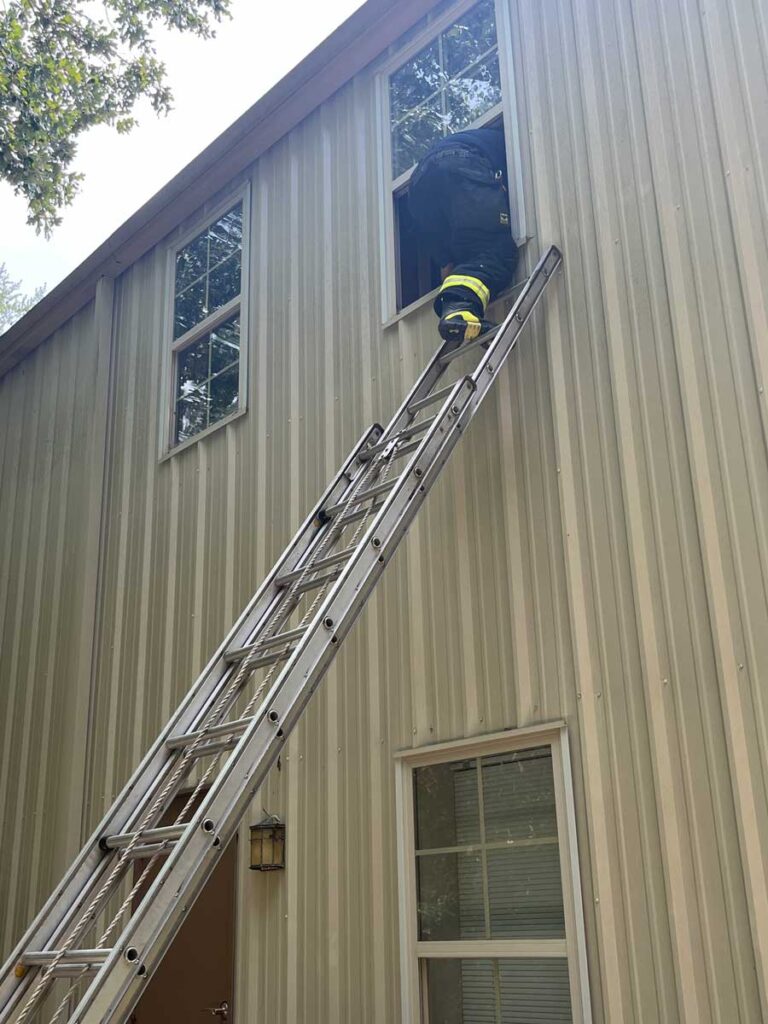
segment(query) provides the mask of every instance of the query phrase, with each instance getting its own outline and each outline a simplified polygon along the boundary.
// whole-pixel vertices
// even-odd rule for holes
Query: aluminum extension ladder
[[[375,423],[365,433],[142,762],[0,973],[0,1024],[17,1024],[37,1018],[43,999],[53,1020],[81,1024],[124,1021],[129,1015],[282,748],[453,449],[485,397],[563,257],[554,245],[543,255],[496,335],[452,348],[445,344],[437,351],[386,429]],[[146,895],[136,907],[136,883],[103,936],[95,926],[132,885],[138,857],[161,866]],[[207,760],[211,763],[196,788],[197,803],[189,802],[189,821],[159,827],[161,816]],[[448,386],[436,387],[450,363],[471,352],[480,358],[474,370]],[[259,670],[268,671],[243,715],[239,710]],[[61,992],[50,991],[55,979],[62,977],[73,987],[56,1006]],[[315,593],[298,627],[290,625]],[[208,788],[212,766],[218,773]],[[347,531],[357,523],[351,542]]]

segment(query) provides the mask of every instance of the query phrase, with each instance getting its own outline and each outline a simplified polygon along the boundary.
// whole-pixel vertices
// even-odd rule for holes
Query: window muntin
[[[502,95],[495,19],[494,0],[480,0],[412,58],[389,77],[390,123],[393,179],[397,179],[411,168],[437,139],[469,127],[501,102]]]
[[[239,201],[174,253],[174,286],[172,332],[173,346],[173,372],[171,445],[176,446],[196,435],[239,409],[241,389],[241,303],[243,252],[243,201]]]

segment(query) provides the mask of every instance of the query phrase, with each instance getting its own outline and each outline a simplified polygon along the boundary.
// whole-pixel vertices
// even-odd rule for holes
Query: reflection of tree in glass
[[[242,205],[241,202],[176,253],[174,323],[174,339],[178,339],[208,316],[239,294],[241,286]]]
[[[236,314],[196,341],[182,349],[177,357],[176,384],[176,424],[175,439],[177,443],[192,436],[236,409],[239,397],[239,365],[240,317]]]
[[[395,177],[401,174],[416,163],[435,141],[445,135],[446,118],[442,111],[441,100],[439,96],[435,101],[417,109],[406,116],[395,131],[393,160]]]
[[[236,364],[210,381],[210,403],[209,422],[214,423],[226,416],[238,406],[239,365]]]
[[[423,50],[390,77],[390,96],[391,112],[393,124],[397,122],[403,114],[420,104],[445,84],[446,78],[440,64],[439,45],[437,40]]]
[[[493,0],[484,0],[467,12],[455,23],[443,33],[443,49],[446,74],[451,77],[463,70],[490,50],[497,42]]]
[[[449,112],[447,120],[447,131],[457,131],[467,127],[479,118],[484,113],[501,101],[501,94],[498,55],[477,66],[449,84],[447,91],[447,104]]]
[[[468,127],[501,100],[498,54],[492,52],[496,45],[496,32],[493,0],[482,0],[390,77],[390,95],[393,175],[397,178],[415,164],[439,138]]]

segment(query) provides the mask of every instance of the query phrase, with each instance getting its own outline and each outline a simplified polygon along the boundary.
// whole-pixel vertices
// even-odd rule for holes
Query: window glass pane
[[[443,85],[445,80],[440,64],[438,40],[435,40],[390,77],[390,98],[392,123],[396,123],[406,112],[419,105]]]
[[[176,409],[175,438],[176,444],[205,429],[208,423],[207,383],[202,385],[191,388],[187,391],[188,397],[177,402]]]
[[[446,74],[451,77],[467,68],[496,44],[495,10],[493,0],[483,0],[460,17],[443,35],[443,48]]]
[[[238,252],[211,271],[209,279],[208,314],[216,311],[240,293],[241,264],[240,253]]]
[[[494,53],[491,57],[476,65],[451,81],[446,90],[447,104],[447,115],[446,128],[448,132],[455,132],[468,127],[494,106],[501,102],[501,90],[498,54]]]
[[[195,281],[204,275],[207,269],[208,233],[204,231],[176,254],[176,279],[175,286],[177,295]]]
[[[558,843],[551,841],[507,849],[488,849],[487,854],[487,879],[492,939],[556,939],[565,937],[565,929]]]
[[[209,352],[208,339],[204,338],[179,352],[177,366],[177,398],[181,398],[195,391],[197,385],[205,382],[210,375],[209,366]]]
[[[568,966],[566,959],[550,958],[520,958],[500,960],[498,964],[500,995],[500,1011],[499,1024],[529,1024],[533,1020],[539,1024],[569,1024],[572,1020]]]
[[[416,848],[420,850],[429,849],[441,849],[478,843],[480,839],[477,760],[465,760],[416,769],[414,783],[416,818]]]
[[[439,95],[423,106],[408,114],[394,130],[392,139],[393,155],[393,176],[397,177],[411,167],[425,154],[432,144],[444,135],[444,117],[442,113],[442,97]]]
[[[210,381],[210,423],[216,422],[236,410],[238,404],[239,386],[239,365],[237,363]]]
[[[518,839],[532,839],[557,836],[556,809],[551,751],[548,746],[514,753],[482,758],[482,767],[485,835],[487,841]]]
[[[213,267],[242,247],[242,203],[226,214],[209,229],[210,249],[210,267]]]
[[[206,286],[207,280],[205,276],[193,284],[184,291],[176,296],[174,315],[174,340],[180,337],[202,320],[207,316],[206,297]]]
[[[517,958],[513,959],[441,959],[427,961],[428,1012],[430,1024],[546,1024],[569,1024],[572,1020],[567,962],[558,958]]]
[[[211,350],[211,374],[216,374],[238,360],[239,356],[240,328],[239,316],[235,316],[221,324],[211,332],[210,338]]]
[[[485,919],[482,858],[479,853],[460,854],[430,854],[417,857],[418,913],[419,936],[422,941],[473,939],[483,938],[487,935]]]

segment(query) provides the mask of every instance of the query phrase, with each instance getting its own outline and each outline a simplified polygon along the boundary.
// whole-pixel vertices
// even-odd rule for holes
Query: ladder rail
[[[352,487],[352,474],[362,451],[381,437],[382,427],[374,423],[362,435],[216,652],[212,656],[98,826],[84,846],[66,874],[45,903],[9,957],[0,975],[0,1024],[9,1019],[7,1012],[16,1006],[32,983],[34,972],[28,971],[19,979],[14,971],[25,950],[50,948],[68,931],[72,921],[98,889],[112,861],[99,846],[102,836],[124,833],[138,820],[179,752],[166,746],[172,735],[192,732],[199,728],[222,686],[238,666],[226,662],[226,652],[233,646],[242,646],[252,638],[258,622],[268,616],[285,591],[275,586],[276,579],[293,571],[323,533],[314,525],[322,509]]]

